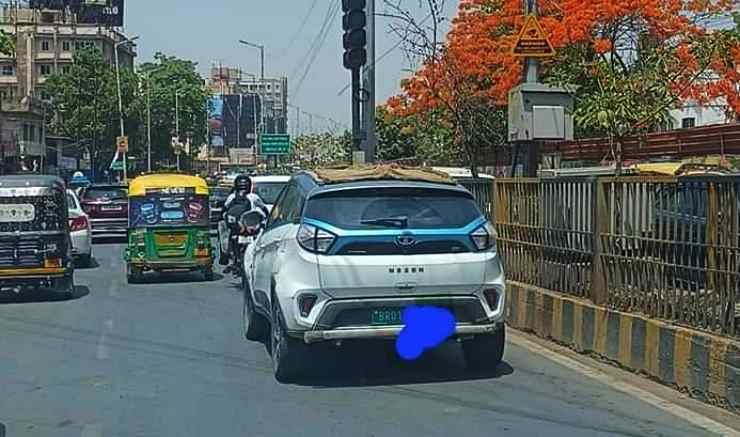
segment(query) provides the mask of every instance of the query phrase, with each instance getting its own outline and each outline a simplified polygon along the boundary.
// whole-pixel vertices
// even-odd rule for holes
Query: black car
[[[31,174],[27,175],[0,176],[0,291],[18,291],[29,288],[34,290],[45,288],[71,295],[74,289],[74,271],[69,227],[66,189],[63,181],[59,177]]]
[[[220,186],[214,186],[210,188],[210,225],[212,230],[217,230],[218,224],[222,217],[224,204],[231,191],[231,188]]]

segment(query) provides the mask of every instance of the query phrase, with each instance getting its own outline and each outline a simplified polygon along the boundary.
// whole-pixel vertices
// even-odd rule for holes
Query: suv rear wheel
[[[505,344],[505,325],[502,324],[500,328],[493,334],[481,335],[462,343],[463,350],[468,368],[474,370],[491,371],[496,369],[503,359]]]
[[[272,307],[272,317],[270,343],[271,349],[273,368],[276,379],[280,382],[292,382],[300,376],[303,370],[302,363],[307,351],[307,345],[300,340],[292,338],[287,334],[283,317],[277,298],[273,298]]]
[[[266,340],[270,332],[270,328],[264,317],[256,312],[248,284],[243,284],[243,326],[245,338],[252,341],[262,341]]]

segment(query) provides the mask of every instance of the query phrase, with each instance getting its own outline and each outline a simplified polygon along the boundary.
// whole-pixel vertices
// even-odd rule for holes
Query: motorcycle
[[[229,227],[231,231],[230,236],[232,252],[233,263],[231,269],[234,276],[239,277],[244,281],[245,277],[243,262],[244,255],[249,245],[253,244],[266,219],[265,212],[258,208],[241,211],[237,216],[233,216],[233,221],[230,220]]]

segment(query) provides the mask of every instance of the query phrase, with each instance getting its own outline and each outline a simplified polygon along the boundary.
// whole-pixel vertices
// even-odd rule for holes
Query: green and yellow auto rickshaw
[[[145,272],[169,272],[200,271],[207,282],[213,280],[213,253],[209,231],[209,191],[206,181],[199,177],[173,173],[143,175],[134,179],[129,184],[129,208],[128,245],[124,255],[127,265],[127,276],[129,283],[136,283],[142,280]]]

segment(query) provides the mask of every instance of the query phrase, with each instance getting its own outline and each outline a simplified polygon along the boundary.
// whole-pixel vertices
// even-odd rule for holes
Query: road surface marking
[[[104,326],[97,344],[96,356],[98,360],[106,360],[110,357],[109,353],[109,349],[106,343],[107,341],[107,334],[113,330],[114,324],[112,319],[109,319],[104,322]]]
[[[598,369],[590,367],[566,356],[557,353],[526,338],[521,334],[509,330],[506,335],[511,343],[524,348],[549,360],[574,371],[603,383],[617,390],[641,400],[657,408],[672,414],[708,431],[725,436],[740,436],[740,431],[736,430],[693,411],[673,403],[638,387],[622,381]]]

